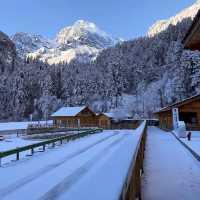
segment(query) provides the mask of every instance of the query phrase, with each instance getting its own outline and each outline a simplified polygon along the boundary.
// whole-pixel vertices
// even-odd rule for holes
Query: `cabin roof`
[[[159,111],[155,112],[155,114],[157,114],[171,110],[171,109],[176,107],[180,107],[184,105],[188,104],[199,99],[200,99],[200,94],[193,96],[189,98],[187,98],[181,101],[177,102],[165,107],[160,109]]]
[[[63,107],[61,108],[57,111],[50,116],[52,117],[73,117],[77,115],[79,113],[87,107],[85,106],[81,106],[83,107]]]
[[[184,41],[182,41],[186,48],[188,44],[189,39],[190,41],[191,39],[190,35],[191,36],[192,34],[192,37],[195,32],[197,34],[194,34],[198,36],[199,34],[199,30],[198,32],[199,28],[198,29],[197,24],[199,27],[198,23],[200,20],[200,10],[199,10],[196,15],[195,18],[194,18],[192,23],[183,40]]]

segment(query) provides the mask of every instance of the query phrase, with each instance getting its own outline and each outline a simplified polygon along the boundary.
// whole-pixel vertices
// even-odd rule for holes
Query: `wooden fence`
[[[137,199],[141,200],[141,178],[143,171],[143,164],[145,148],[147,131],[147,123],[145,122],[144,128],[142,131],[142,133],[135,151],[130,168],[128,174],[126,181],[124,184],[119,200],[133,200]]]
[[[48,140],[33,144],[17,148],[6,151],[0,152],[0,166],[1,168],[2,158],[4,158],[12,155],[16,155],[16,160],[19,160],[20,158],[20,154],[21,152],[30,151],[32,156],[34,153],[34,149],[40,147],[42,147],[42,151],[45,151],[46,147],[51,144],[53,148],[57,144],[62,144],[64,140],[71,141],[69,140],[74,140],[89,135],[101,132],[104,130],[102,129],[91,129],[93,130],[89,130],[75,134],[59,137],[52,139]]]

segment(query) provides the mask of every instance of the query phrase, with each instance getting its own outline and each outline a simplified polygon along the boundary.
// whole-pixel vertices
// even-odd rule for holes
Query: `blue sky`
[[[156,21],[160,19],[164,19],[176,14],[179,11],[195,2],[197,0],[166,0],[168,1],[160,0],[1,0],[0,25],[0,30],[10,35],[16,32],[22,31],[23,32],[38,33],[48,37],[53,38],[60,29],[71,24],[80,19],[91,21],[97,24],[102,29],[115,37],[120,37],[125,39],[129,39],[144,35],[150,26]]]

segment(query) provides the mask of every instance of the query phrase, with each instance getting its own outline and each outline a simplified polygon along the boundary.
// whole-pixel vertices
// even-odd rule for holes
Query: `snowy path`
[[[79,200],[83,199],[108,200],[113,200],[117,199],[120,193],[128,171],[136,145],[141,134],[130,131],[122,130],[124,131],[106,131],[102,133],[87,137],[56,148],[43,153],[39,153],[30,159],[25,159],[6,167],[0,169],[0,199],[12,200],[15,199],[27,199],[31,200],[36,199],[50,199]]]
[[[171,199],[180,200],[198,200],[200,197],[200,163],[196,160],[193,157],[175,138],[174,136],[155,127],[149,127],[148,130],[147,145],[145,157],[144,169],[145,171],[143,179],[143,188],[142,188],[144,200],[167,200]]]

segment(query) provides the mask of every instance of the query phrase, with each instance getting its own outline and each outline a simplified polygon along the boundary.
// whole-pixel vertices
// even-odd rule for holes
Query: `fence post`
[[[55,146],[55,142],[53,142],[52,145],[53,149]]]
[[[34,148],[32,146],[31,151],[31,155],[35,154],[34,153]]]
[[[19,151],[17,151],[16,154],[16,159],[18,162],[19,158]]]

